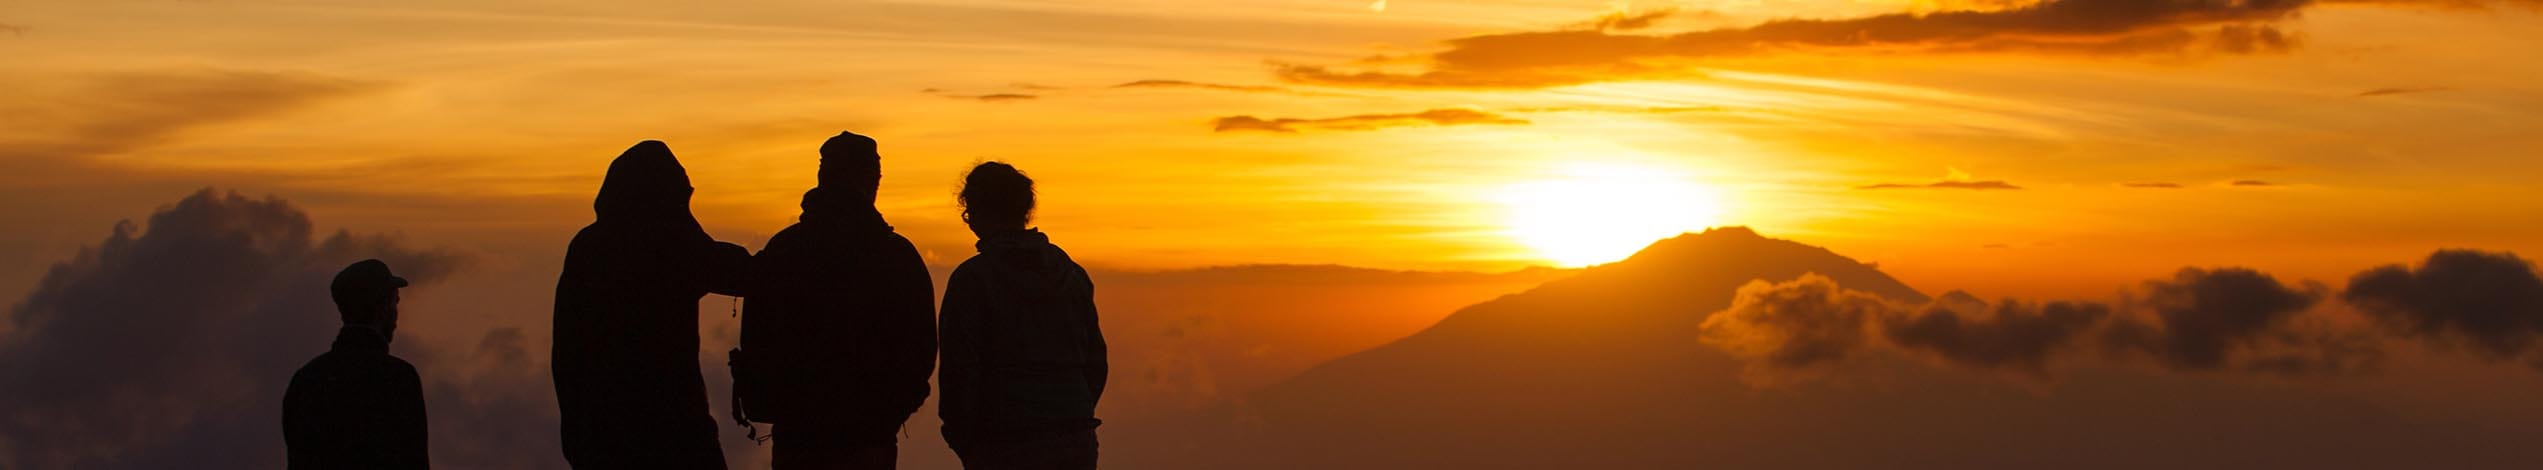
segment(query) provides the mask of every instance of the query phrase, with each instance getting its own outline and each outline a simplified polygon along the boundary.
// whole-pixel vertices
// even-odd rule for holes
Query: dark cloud
[[[1380,128],[1422,125],[1446,126],[1463,125],[1526,125],[1527,121],[1484,111],[1456,108],[1445,108],[1405,114],[1370,114],[1315,119],[1287,118],[1264,119],[1251,116],[1233,116],[1217,118],[1214,122],[1214,132],[1259,131],[1282,133],[1294,133],[1309,129],[1324,130],[1371,130]]]
[[[1647,29],[1665,19],[1682,16],[1712,16],[1711,11],[1683,15],[1674,9],[1659,9],[1637,13],[1622,11],[1613,12],[1581,25],[1582,28],[1597,31],[1629,31]]]
[[[321,236],[306,213],[278,198],[255,199],[206,189],[153,213],[145,224],[119,223],[110,236],[68,261],[56,264],[27,298],[10,310],[11,329],[0,340],[0,383],[13,384],[1,401],[14,411],[0,423],[0,468],[281,468],[283,455],[279,424],[281,391],[297,368],[327,348],[339,323],[326,288],[335,272],[356,259],[381,258],[422,293],[437,288],[463,265],[461,258],[446,251],[412,249],[393,237],[339,232]],[[557,468],[554,413],[544,365],[528,352],[535,349],[518,329],[495,329],[473,347],[443,351],[403,330],[394,349],[424,370],[434,461],[455,468]]]
[[[2146,281],[2134,294],[2115,302],[2067,301],[2036,303],[2013,299],[1990,303],[1956,290],[1922,305],[1893,302],[1838,286],[1824,277],[1808,276],[1785,283],[1754,282],[1740,289],[1731,306],[1702,322],[1701,341],[1747,361],[1750,377],[1776,381],[1787,375],[1809,376],[1817,369],[1868,351],[1892,351],[1966,369],[2004,372],[2033,379],[2047,380],[2052,364],[2077,352],[2099,350],[2116,359],[2147,358],[2164,369],[2186,371],[2231,369],[2283,375],[2334,375],[2373,368],[2383,357],[2381,339],[2362,330],[2340,328],[2298,318],[2318,304],[2328,289],[2315,283],[2293,288],[2257,271],[2237,268],[2210,269],[2184,269],[2170,279]]]
[[[2052,302],[2034,305],[2008,299],[1992,307],[1965,293],[1955,291],[1911,315],[1890,318],[1880,327],[1885,338],[1901,348],[1931,353],[1950,363],[1974,368],[2018,371],[2037,377],[2046,377],[2048,361],[2053,354],[2072,346],[2076,339],[2112,315],[2110,308],[2102,304],[2085,302]]]
[[[365,257],[385,259],[398,273],[425,288],[454,272],[458,259],[442,252],[407,249],[393,239],[340,232],[320,238],[307,215],[286,202],[203,190],[153,214],[145,227],[122,222],[99,244],[52,268],[30,295],[10,311],[13,329],[0,342],[0,381],[9,384],[10,417],[0,424],[0,465],[12,468],[114,467],[183,468],[214,461],[255,468],[280,468],[279,401],[282,386],[300,365],[326,348],[339,322],[325,288],[337,269]]]
[[[1722,106],[1618,106],[1579,105],[1573,106],[1510,108],[1509,112],[1587,112],[1625,114],[1670,114],[1708,112],[1724,112],[1745,111],[1741,109]]]
[[[2108,305],[2086,302],[2058,302],[2031,305],[2010,299],[1993,305],[1957,290],[1922,305],[1903,304],[1844,288],[1825,277],[1810,275],[1784,283],[1753,282],[1741,288],[1730,307],[1703,321],[1701,341],[1748,361],[1750,377],[1773,380],[1781,375],[1807,371],[1813,367],[1841,362],[1860,352],[1880,346],[1932,358],[1958,367],[2011,372],[2035,378],[2047,378],[2049,362],[2056,354],[2072,349],[2114,314]]]
[[[453,353],[430,351],[407,358],[425,367],[457,370],[425,378],[434,464],[446,468],[563,468],[553,390],[544,358],[544,343],[535,343],[517,327],[486,330],[473,348]]]
[[[177,69],[112,73],[91,76],[65,89],[47,90],[39,97],[17,100],[0,100],[0,128],[19,132],[0,131],[0,157],[81,157],[111,154],[165,143],[187,130],[203,126],[280,114],[341,97],[381,88],[380,84],[306,73],[200,69]]]
[[[2278,186],[2278,184],[2266,181],[2256,180],[2235,180],[2228,183],[2229,186],[2242,187],[2269,187]]]
[[[2361,91],[2351,95],[2355,97],[2370,97],[2448,91],[2454,90],[2454,87],[2394,87],[2378,88]]]
[[[952,99],[967,100],[985,102],[1002,102],[1021,101],[1037,99],[1037,95],[1014,93],[995,93],[975,94],[961,93],[939,88],[925,88],[920,90],[921,93]]]
[[[1273,86],[1251,85],[1241,85],[1165,79],[1147,79],[1122,83],[1114,85],[1107,88],[1186,88],[1244,92],[1268,92],[1283,93],[1292,91],[1286,88]]]
[[[2160,189],[2178,189],[2184,187],[2178,183],[2162,182],[2135,182],[2133,183],[2124,183],[2119,186],[2129,188]]]
[[[14,24],[0,23],[0,32],[6,32],[14,36],[21,37],[25,35],[31,28],[27,26]]]
[[[1418,71],[1344,70],[1315,65],[1275,64],[1276,75],[1291,82],[1348,86],[1492,88],[1557,86],[1606,80],[1682,76],[1688,72],[1681,62],[1711,58],[1781,53],[1839,54],[1844,53],[2016,53],[2109,56],[2202,54],[2255,54],[2281,52],[2296,47],[2296,38],[2274,26],[2313,3],[2308,0],[2201,1],[2195,0],[2051,0],[2003,10],[1889,14],[1849,19],[1784,19],[1746,27],[1648,35],[1620,34],[1601,28],[1482,35],[1447,40],[1446,50],[1417,57],[1380,58],[1364,62],[1387,63],[1416,62],[1424,68]],[[1647,23],[1660,18],[1618,17],[1617,23]]]
[[[2201,370],[2221,368],[2229,364],[2234,352],[2263,346],[2292,318],[2317,304],[2325,295],[2326,288],[2313,284],[2300,289],[2284,285],[2270,275],[2243,268],[2203,269],[2185,268],[2168,280],[2145,281],[2134,308],[2151,314],[2151,321],[2138,317],[2122,317],[2104,335],[2113,351],[2143,353],[2172,368]]]
[[[1701,325],[1700,341],[1749,361],[1752,376],[1783,370],[1797,370],[1844,359],[1866,346],[1867,324],[1893,312],[1897,307],[1875,295],[1841,288],[1835,282],[1823,276],[1811,274],[1783,284],[1755,280],[1738,289],[1731,307],[1707,318]]]
[[[2534,353],[2537,366],[2543,366],[2543,353],[2536,346],[2543,343],[2543,279],[2539,279],[2531,263],[2513,254],[2463,250],[2442,250],[2431,255],[2415,268],[2395,264],[2364,271],[2351,278],[2342,297],[2395,333],[2423,339],[2430,343],[2461,345],[2487,359],[2508,360]]]
[[[2019,190],[2024,188],[1999,180],[1972,181],[1947,180],[1921,184],[1891,183],[1874,184],[1856,187],[1859,189],[1954,189],[1977,190]]]

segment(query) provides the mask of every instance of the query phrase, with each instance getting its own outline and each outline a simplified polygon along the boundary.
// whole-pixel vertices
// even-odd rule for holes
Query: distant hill
[[[1395,271],[1323,265],[1246,265],[1157,272],[1094,270],[1096,293],[1113,359],[1113,378],[1101,411],[1109,419],[1134,419],[1221,404],[1331,360],[1400,339],[1436,323],[1454,309],[1573,275],[1575,270],[1537,268],[1501,273]]]
[[[1171,422],[1106,427],[1106,464],[1126,468],[1917,468],[2376,467],[2542,461],[2543,452],[2496,431],[2536,432],[2543,423],[2496,417],[2398,413],[2340,383],[2288,385],[2239,375],[2184,375],[2128,368],[2076,369],[2048,385],[1885,356],[1866,359],[1839,379],[1761,389],[1739,380],[1740,362],[1696,340],[1700,322],[1729,305],[1738,287],[1752,280],[1787,281],[1814,272],[1849,288],[1908,303],[1927,297],[1872,267],[1823,249],[1728,227],[1660,241],[1629,259],[1464,309],[1416,335],[1321,365],[1252,395],[1244,402]]]

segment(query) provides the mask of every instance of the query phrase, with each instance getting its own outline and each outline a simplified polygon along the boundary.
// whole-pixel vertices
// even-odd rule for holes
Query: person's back
[[[895,233],[871,204],[880,166],[871,139],[845,133],[823,146],[823,182],[805,196],[802,221],[777,233],[751,261],[751,295],[744,306],[742,344],[736,352],[737,385],[745,411],[753,420],[771,423],[772,461],[777,468],[892,468],[897,455],[897,435],[904,421],[925,401],[934,364],[933,286],[922,257],[908,240]]]
[[[428,467],[426,421],[420,379],[412,365],[387,353],[395,324],[396,288],[405,286],[405,281],[389,274],[385,265],[375,260],[366,260],[346,269],[335,281],[335,296],[345,322],[328,351],[303,366],[293,376],[284,396],[283,418],[289,468],[299,470],[322,469],[422,469]]]
[[[691,191],[684,170],[665,145],[650,140],[629,149],[612,163],[595,203],[596,221],[576,234],[568,248],[555,299],[551,365],[560,411],[560,435],[567,461],[577,468],[725,468],[698,361],[698,299],[709,292],[733,294],[747,260],[747,250],[711,239],[686,210]]]
[[[968,468],[1094,468],[1097,454],[1095,409],[1107,382],[1108,363],[1093,296],[1093,286],[1084,269],[1038,230],[1025,228],[1033,203],[1030,179],[1003,163],[983,163],[968,174],[962,196],[966,219],[979,237],[979,254],[959,265],[949,279],[940,318],[942,434]]]

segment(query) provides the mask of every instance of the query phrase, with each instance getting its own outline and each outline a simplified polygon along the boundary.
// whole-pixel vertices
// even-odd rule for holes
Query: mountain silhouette
[[[1698,340],[1701,322],[1731,304],[1739,287],[1754,280],[1784,282],[1814,273],[1847,288],[1902,302],[1924,302],[1928,297],[1868,265],[1817,247],[1765,237],[1745,228],[1722,228],[1661,241],[1626,260],[1586,269],[1580,275],[1468,307],[1411,337],[1327,363],[1226,406],[1162,427],[1117,430],[1107,437],[1107,463],[1142,468],[1990,468],[2051,466],[2097,468],[2284,466],[2391,467],[2441,462],[2475,467],[2536,459],[2538,452],[2495,430],[2537,428],[2508,418],[2402,414],[2333,387],[2290,387],[2125,366],[2068,369],[2052,384],[1946,367],[1895,355],[1859,358],[1839,378],[1766,386],[1742,380],[1742,361]]]

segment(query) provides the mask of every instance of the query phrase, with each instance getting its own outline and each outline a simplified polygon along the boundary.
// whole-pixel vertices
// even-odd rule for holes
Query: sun
[[[1506,211],[1505,234],[1534,251],[1536,255],[1565,267],[1579,267],[1624,259],[1654,241],[1718,224],[1721,211],[1718,195],[1709,187],[1662,168],[1633,165],[1603,165],[1577,164],[1560,168],[1552,178],[1508,185],[1499,195]]]

